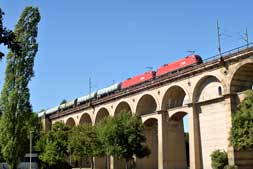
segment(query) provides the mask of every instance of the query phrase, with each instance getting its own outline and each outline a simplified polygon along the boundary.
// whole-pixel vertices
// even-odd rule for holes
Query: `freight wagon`
[[[82,103],[86,102],[95,98],[97,94],[97,92],[93,92],[89,94],[81,97],[77,98],[77,103],[78,105]]]
[[[121,83],[118,83],[114,84],[108,87],[101,89],[97,91],[97,97],[99,98],[113,93],[118,90],[120,90],[121,86]]]
[[[59,109],[61,110],[65,110],[66,109],[74,106],[76,102],[76,100],[72,100],[70,101],[65,102],[67,103],[60,104]]]

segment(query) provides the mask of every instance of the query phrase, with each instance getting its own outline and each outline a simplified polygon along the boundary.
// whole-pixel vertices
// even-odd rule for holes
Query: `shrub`
[[[213,169],[224,169],[225,166],[228,165],[228,160],[227,153],[225,151],[218,150],[214,151],[211,155],[211,163],[212,163],[211,165]]]

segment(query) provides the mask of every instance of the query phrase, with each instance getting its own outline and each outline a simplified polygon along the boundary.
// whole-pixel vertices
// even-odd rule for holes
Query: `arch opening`
[[[167,132],[168,137],[166,150],[168,153],[169,168],[186,168],[190,167],[189,144],[189,129],[188,122],[189,124],[188,115],[186,112],[178,112],[169,118]]]
[[[67,118],[66,125],[67,125],[71,127],[75,126],[75,122],[73,118],[69,118],[68,120]]]
[[[150,118],[144,122],[144,129],[145,135],[147,140],[146,141],[147,146],[150,148],[151,152],[151,153],[149,156],[142,159],[137,158],[136,163],[136,168],[154,169],[158,169],[158,120],[154,118]]]
[[[105,108],[101,108],[97,113],[95,121],[95,123],[97,123],[101,121],[108,116],[109,116],[109,111]]]
[[[222,96],[222,89],[220,85],[218,88],[218,95],[221,96]]]
[[[154,113],[155,112],[157,108],[157,104],[154,98],[152,98],[154,97],[148,94],[147,94],[143,96],[142,96],[137,105],[136,112],[137,114],[141,116],[142,115],[146,115],[152,113]]]
[[[117,115],[124,112],[131,112],[132,113],[130,106],[127,102],[120,102],[117,106],[115,111],[114,114],[115,115]]]
[[[111,165],[110,164],[109,156],[105,156],[103,157],[95,157],[95,168],[102,169],[106,168]],[[101,108],[97,113],[95,120],[95,124],[99,123],[100,122],[104,119],[109,116],[109,111],[105,108]]]
[[[181,87],[177,86],[172,86],[174,87],[169,88],[166,92],[163,98],[162,103],[162,109],[165,110],[173,108],[180,107],[188,103],[189,103],[189,98],[187,97],[185,92]]]
[[[81,117],[79,123],[79,125],[90,124],[92,124],[92,121],[90,115],[88,113],[84,113]]]
[[[237,70],[232,78],[230,88],[230,92],[233,93],[242,92],[249,89],[252,89],[253,81],[253,63],[249,63],[244,65]]]
[[[130,112],[132,113],[130,105],[126,102],[124,101],[123,101],[119,103],[116,108],[114,114],[114,116],[116,116],[122,113]],[[114,158],[114,164],[115,168],[124,168],[125,164],[125,160],[119,159]]]

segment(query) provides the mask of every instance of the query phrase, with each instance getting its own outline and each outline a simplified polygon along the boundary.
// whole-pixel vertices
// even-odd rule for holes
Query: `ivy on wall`
[[[233,146],[236,150],[253,150],[253,90],[248,90],[250,91],[247,91],[245,99],[241,102],[239,106],[237,111],[232,115],[232,126],[230,134],[230,141]]]

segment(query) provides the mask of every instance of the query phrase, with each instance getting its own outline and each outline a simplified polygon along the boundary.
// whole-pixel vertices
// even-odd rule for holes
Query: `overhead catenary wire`
[[[218,51],[221,58],[221,36],[220,29],[219,22],[217,19],[217,31],[218,45]]]

